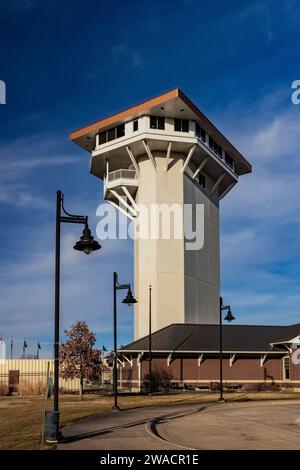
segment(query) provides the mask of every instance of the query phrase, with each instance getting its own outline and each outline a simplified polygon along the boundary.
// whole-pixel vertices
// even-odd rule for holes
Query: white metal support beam
[[[196,147],[195,143],[190,149],[187,156],[183,166],[181,170],[182,173],[184,173],[184,172],[187,167],[194,152]]]
[[[120,203],[128,209],[134,217],[137,216],[137,213],[115,190],[111,189],[108,190],[118,199]]]
[[[230,355],[229,364],[231,368],[235,360],[236,355],[235,353]]]
[[[200,171],[202,171],[204,167],[209,159],[209,157],[206,157],[201,163],[193,175],[193,177],[191,178],[195,179]]]
[[[118,364],[119,362],[122,366],[123,368],[124,366],[124,362],[118,358],[117,357]]]
[[[266,360],[267,356],[267,354],[263,355],[262,354],[260,361],[260,365],[262,368]]]
[[[133,221],[136,219],[130,215],[127,211],[118,205],[113,201],[107,199],[107,203],[108,202],[116,208],[122,213]]]
[[[167,367],[169,367],[172,359],[172,353],[170,353],[167,358]]]
[[[153,155],[149,147],[148,143],[144,140],[142,141],[147,154],[152,163],[155,170],[157,170],[157,165]]]
[[[227,173],[222,173],[216,181],[211,190],[211,193],[215,193],[214,192],[224,178],[226,174]]]
[[[225,197],[225,196],[232,188],[236,183],[237,182],[232,182],[234,183],[229,184],[222,193],[219,197],[219,199],[221,199]]]
[[[169,142],[168,144],[166,158],[166,164],[165,169],[166,173],[168,171],[168,167],[171,153],[172,142]]]
[[[198,367],[200,367],[202,362],[203,362],[203,358],[204,354],[202,353],[203,354],[199,354],[198,357]]]
[[[132,205],[134,210],[137,212],[139,212],[139,209],[134,199],[128,190],[126,186],[122,186],[122,189],[125,195],[130,201]]]
[[[131,354],[131,359],[130,359],[124,354],[122,355],[125,360],[129,363],[132,368],[133,365],[132,356]]]
[[[141,362],[141,360],[143,356],[144,352],[142,352],[138,354],[137,359],[137,364],[140,364]]]
[[[139,166],[136,159],[135,158],[131,149],[127,146],[126,145],[126,149],[132,163],[136,171],[138,176],[139,176],[140,173]]]

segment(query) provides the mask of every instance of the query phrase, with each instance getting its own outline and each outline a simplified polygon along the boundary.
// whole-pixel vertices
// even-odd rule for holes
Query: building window
[[[99,145],[103,144],[107,142],[107,138],[106,131],[99,133]]]
[[[222,158],[222,148],[216,143],[212,137],[209,137],[209,146],[211,150],[221,158]]]
[[[290,358],[291,357],[287,356],[283,358],[283,380],[290,380]]]
[[[124,136],[125,134],[125,124],[122,124],[118,126],[99,133],[99,145],[100,145],[113,140]]]
[[[198,178],[199,184],[202,188],[205,188],[206,186],[206,179],[204,175],[200,173],[199,174]]]
[[[196,122],[196,134],[200,139],[202,141],[205,143],[206,141],[206,133]]]
[[[122,124],[116,127],[116,138],[119,138],[124,136],[125,134],[125,124]]]
[[[111,141],[115,139],[115,128],[111,128],[113,129],[109,129],[107,132],[107,141]]]
[[[150,127],[151,129],[155,129],[164,130],[165,128],[165,118],[160,116],[150,116]]]
[[[179,132],[189,132],[189,120],[185,119],[174,119],[174,131]]]
[[[225,151],[225,162],[230,168],[234,169],[234,162],[233,158],[231,158]]]
[[[138,120],[134,120],[133,123],[133,132],[139,131],[138,130]]]

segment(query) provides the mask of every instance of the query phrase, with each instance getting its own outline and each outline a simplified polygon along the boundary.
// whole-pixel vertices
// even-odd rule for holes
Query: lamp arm
[[[64,214],[66,214],[67,217],[61,217],[61,221],[64,222],[68,222],[67,218],[70,218],[70,222],[77,223],[87,224],[88,222],[88,217],[86,216],[74,214],[67,212],[64,206],[64,195],[62,192],[61,197],[61,207]]]
[[[130,284],[118,284],[117,282],[116,288],[117,290],[128,289],[131,287]]]
[[[222,312],[224,310],[228,310],[230,307],[230,305],[224,306],[222,304],[221,308]]]

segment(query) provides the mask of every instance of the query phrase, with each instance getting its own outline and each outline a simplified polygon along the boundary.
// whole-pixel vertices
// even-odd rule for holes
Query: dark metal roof
[[[203,324],[172,324],[152,334],[152,351],[190,352],[194,351],[203,352],[213,352],[219,350],[219,325]],[[256,352],[283,351],[276,347],[271,348],[270,343],[278,341],[274,339],[282,337],[288,337],[292,338],[300,334],[300,324],[288,326],[242,325],[223,325],[223,350],[228,352],[241,351]],[[149,342],[148,335],[123,347],[120,351],[147,351],[149,347]]]
[[[293,339],[298,336],[300,336],[300,324],[298,323],[299,324],[295,324],[287,326],[286,326],[280,334],[280,335],[271,341],[274,343],[282,343],[287,342]]]

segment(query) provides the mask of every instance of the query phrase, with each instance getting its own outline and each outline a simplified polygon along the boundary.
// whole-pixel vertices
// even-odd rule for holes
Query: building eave
[[[87,144],[83,143],[83,138],[90,136],[93,136],[101,130],[113,125],[117,125],[139,116],[146,114],[154,107],[161,106],[172,100],[178,98],[186,105],[203,127],[233,158],[239,162],[242,168],[241,174],[251,173],[252,169],[251,165],[243,156],[228,140],[213,124],[202,112],[178,87],[167,92],[140,103],[134,106],[100,120],[89,124],[81,128],[75,130],[70,133],[70,139],[87,150],[90,150],[88,142]]]
[[[186,354],[220,354],[220,351],[216,350],[211,351],[205,350],[176,350],[178,351],[170,350],[152,350],[151,353],[154,354],[171,354],[175,355]],[[258,354],[275,355],[286,354],[285,350],[270,351],[270,350],[255,350],[250,351],[238,350],[223,350],[223,354]],[[134,350],[128,349],[119,349],[117,353],[125,353],[138,354],[143,353],[145,354],[149,352],[149,350],[145,349]]]

